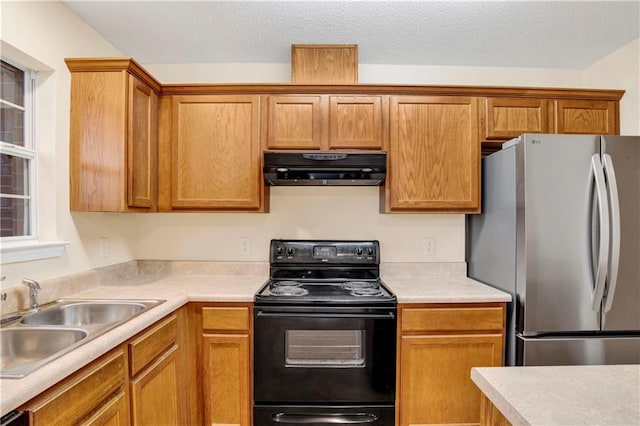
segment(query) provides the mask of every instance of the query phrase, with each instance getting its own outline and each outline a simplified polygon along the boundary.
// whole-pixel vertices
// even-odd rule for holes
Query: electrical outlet
[[[108,238],[104,237],[99,239],[99,243],[100,257],[103,258],[108,258],[109,256],[109,242]]]
[[[251,253],[251,239],[247,237],[242,237],[244,238],[239,238],[239,250],[241,255],[245,256],[249,256]]]
[[[423,255],[427,257],[434,257],[436,253],[436,239],[432,237],[428,237],[423,239]]]

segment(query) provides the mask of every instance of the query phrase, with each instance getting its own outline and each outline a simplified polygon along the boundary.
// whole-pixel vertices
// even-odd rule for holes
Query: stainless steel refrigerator
[[[504,144],[501,150],[482,159],[482,215],[467,215],[467,236],[466,258],[469,277],[511,293],[513,298],[507,313],[507,334],[505,361],[507,365],[563,365],[640,363],[640,136],[525,134]]]

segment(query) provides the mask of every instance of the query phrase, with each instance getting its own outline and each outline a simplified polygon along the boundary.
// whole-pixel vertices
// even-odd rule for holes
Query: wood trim
[[[145,83],[158,94],[162,91],[162,84],[159,82],[138,63],[132,57],[122,57],[106,58],[102,58],[65,58],[65,62],[70,72],[109,72],[121,70],[129,72]]]
[[[481,395],[480,412],[480,426],[510,426],[512,425],[493,403],[489,400],[484,393]]]
[[[199,84],[186,83],[182,84],[168,84],[162,85],[161,95],[226,94],[256,94],[260,95],[275,94],[307,94],[356,95],[360,94],[375,95],[448,95],[482,97],[510,97],[533,98],[572,99],[618,101],[624,96],[625,90],[593,89],[539,88],[517,87],[483,86],[437,86],[415,85],[386,85],[364,84],[353,85],[299,84],[256,84],[242,83],[220,84]]]
[[[202,307],[202,329],[209,331],[249,331],[250,321],[249,315],[250,311],[248,307]]]
[[[131,376],[135,376],[150,363],[164,352],[177,341],[178,323],[177,315],[174,314],[169,317],[159,321],[156,325],[131,341],[129,343],[129,364]]]

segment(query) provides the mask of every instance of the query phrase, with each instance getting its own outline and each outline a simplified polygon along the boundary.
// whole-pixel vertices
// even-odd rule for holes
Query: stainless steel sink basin
[[[100,301],[94,302],[84,301],[82,302],[72,302],[60,304],[43,310],[25,317],[21,320],[23,324],[32,325],[54,325],[79,326],[114,323],[129,319],[147,308],[145,303],[132,302]]]
[[[164,300],[72,299],[63,299],[41,306],[38,311],[11,314],[1,321],[0,336],[0,378],[18,378],[23,377],[59,357],[145,312],[151,308],[164,302]]]
[[[13,377],[21,377],[29,370],[36,368],[44,362],[52,360],[57,357],[73,349],[77,343],[86,338],[89,333],[85,330],[73,328],[53,328],[49,327],[27,328],[16,327],[12,328],[0,329],[0,369]]]

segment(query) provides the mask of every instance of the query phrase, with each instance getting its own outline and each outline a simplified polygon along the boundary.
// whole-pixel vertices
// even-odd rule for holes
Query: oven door
[[[343,424],[373,426],[388,426],[394,424],[395,412],[393,405],[381,405],[369,406],[365,405],[353,406],[290,406],[286,405],[280,406],[265,405],[265,406],[256,405],[254,411],[254,424],[262,426],[270,425],[277,426],[293,425],[320,426]]]
[[[254,399],[257,403],[284,403],[288,404],[307,403],[393,403],[395,398],[396,338],[396,307],[366,308],[256,307],[254,311]]]

